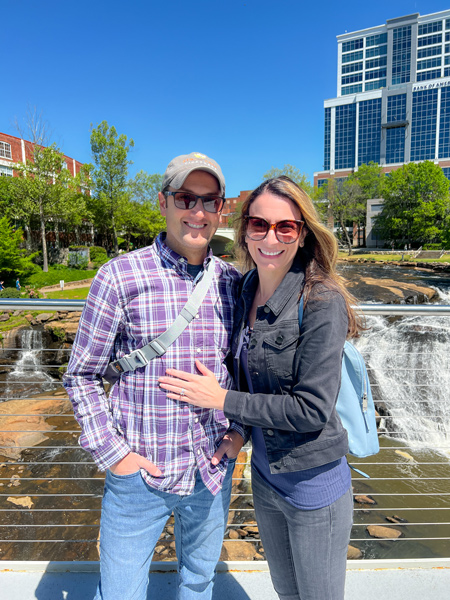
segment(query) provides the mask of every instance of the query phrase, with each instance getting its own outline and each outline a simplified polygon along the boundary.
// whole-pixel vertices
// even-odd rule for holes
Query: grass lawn
[[[350,257],[346,251],[340,251],[338,255],[338,259],[344,259],[348,261],[357,261],[360,259],[365,260],[389,262],[395,261],[397,262],[402,260],[402,255],[405,262],[418,262],[441,263],[450,263],[450,256],[448,253],[439,259],[422,258],[416,259],[412,258],[411,255],[405,253],[393,254],[373,254],[369,253],[363,254],[352,254]]]
[[[88,287],[69,289],[61,290],[63,291],[46,292],[46,298],[53,299],[86,299],[90,288]]]

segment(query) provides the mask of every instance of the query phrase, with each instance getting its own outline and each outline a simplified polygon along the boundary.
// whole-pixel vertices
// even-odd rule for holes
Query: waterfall
[[[5,395],[6,399],[24,397],[31,393],[37,393],[57,388],[53,379],[43,370],[43,351],[44,351],[42,330],[34,329],[23,329],[18,333],[20,347],[18,360],[14,364],[12,370],[6,375],[6,388]]]
[[[448,317],[428,316],[417,316],[392,319],[380,317],[371,317],[366,320],[370,329],[358,342],[358,347],[366,359],[372,382],[375,402],[385,409],[388,416],[385,420],[385,425],[389,435],[402,441],[412,448],[431,448],[447,454],[450,440],[450,321]],[[439,290],[442,304],[450,304],[450,293]]]

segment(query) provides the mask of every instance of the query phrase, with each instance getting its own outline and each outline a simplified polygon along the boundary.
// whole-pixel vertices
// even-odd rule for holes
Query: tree
[[[313,187],[308,179],[307,175],[301,172],[295,167],[289,164],[285,164],[282,169],[272,167],[272,168],[263,175],[263,179],[269,179],[281,176],[282,175],[288,176],[291,179],[296,183],[310,195],[313,193]]]
[[[420,244],[445,241],[449,224],[450,207],[449,182],[439,166],[430,161],[419,163],[410,163],[397,170],[392,172],[386,177],[383,192],[384,203],[382,211],[376,220],[377,232],[386,239],[390,239],[397,243]]]
[[[377,163],[371,162],[368,164],[363,164],[359,166],[358,170],[350,175],[347,180],[346,186],[352,186],[353,205],[352,214],[352,218],[358,227],[358,232],[361,227],[365,227],[367,214],[367,200],[372,199],[381,198],[383,193],[384,175],[380,166]]]
[[[94,195],[90,202],[90,207],[95,216],[106,219],[105,224],[112,229],[114,252],[118,255],[117,224],[121,205],[127,192],[127,186],[128,166],[132,163],[128,158],[128,153],[135,144],[131,138],[127,145],[127,136],[123,134],[118,135],[114,126],[109,127],[107,121],[102,121],[98,127],[92,130],[90,141],[95,166],[92,170],[92,182]]]
[[[161,189],[163,177],[161,174],[149,174],[141,169],[129,183],[129,191],[130,205],[134,214],[129,216],[133,219],[134,237],[143,236],[146,241],[152,240],[165,228],[166,224],[165,218],[161,215],[159,207],[158,193]]]
[[[35,255],[27,256],[26,249],[21,249],[21,245],[23,241],[23,231],[20,229],[14,230],[6,216],[0,217],[0,280],[22,276],[35,271],[38,267],[32,263],[32,259]]]
[[[64,157],[54,144],[48,147],[35,145],[33,151],[33,160],[28,160],[24,163],[18,163],[15,168],[19,175],[11,183],[12,194],[15,200],[15,209],[18,217],[23,217],[29,221],[30,217],[35,216],[38,220],[40,225],[43,263],[43,271],[48,273],[48,258],[46,236],[47,222],[63,211],[62,207],[72,178],[69,172],[64,166]]]

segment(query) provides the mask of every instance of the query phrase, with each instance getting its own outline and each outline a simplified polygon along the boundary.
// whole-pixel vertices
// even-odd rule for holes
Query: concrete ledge
[[[99,561],[0,561],[0,573],[9,572],[26,573],[99,573]],[[450,569],[450,558],[433,558],[429,559],[402,559],[380,560],[355,560],[347,562],[347,571],[375,570],[416,569]],[[217,566],[217,572],[269,572],[267,561],[220,561]],[[150,571],[156,573],[165,573],[176,572],[177,563],[173,561],[155,562],[151,564]]]

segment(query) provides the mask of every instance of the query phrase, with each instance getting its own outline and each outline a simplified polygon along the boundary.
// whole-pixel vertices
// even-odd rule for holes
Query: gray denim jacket
[[[246,280],[236,307],[232,346],[233,366],[238,391],[227,391],[224,412],[227,417],[248,426],[262,427],[271,472],[275,474],[302,470],[326,464],[344,456],[348,451],[347,434],[335,409],[340,383],[342,354],[348,326],[346,307],[342,295],[321,285],[313,289],[305,306],[302,326],[299,332],[298,307],[299,299],[304,282],[304,270],[298,258],[273,295],[263,307],[259,306],[248,350],[248,365],[254,392],[250,394],[236,353],[241,332],[248,322],[248,315],[258,282],[256,269]]]

